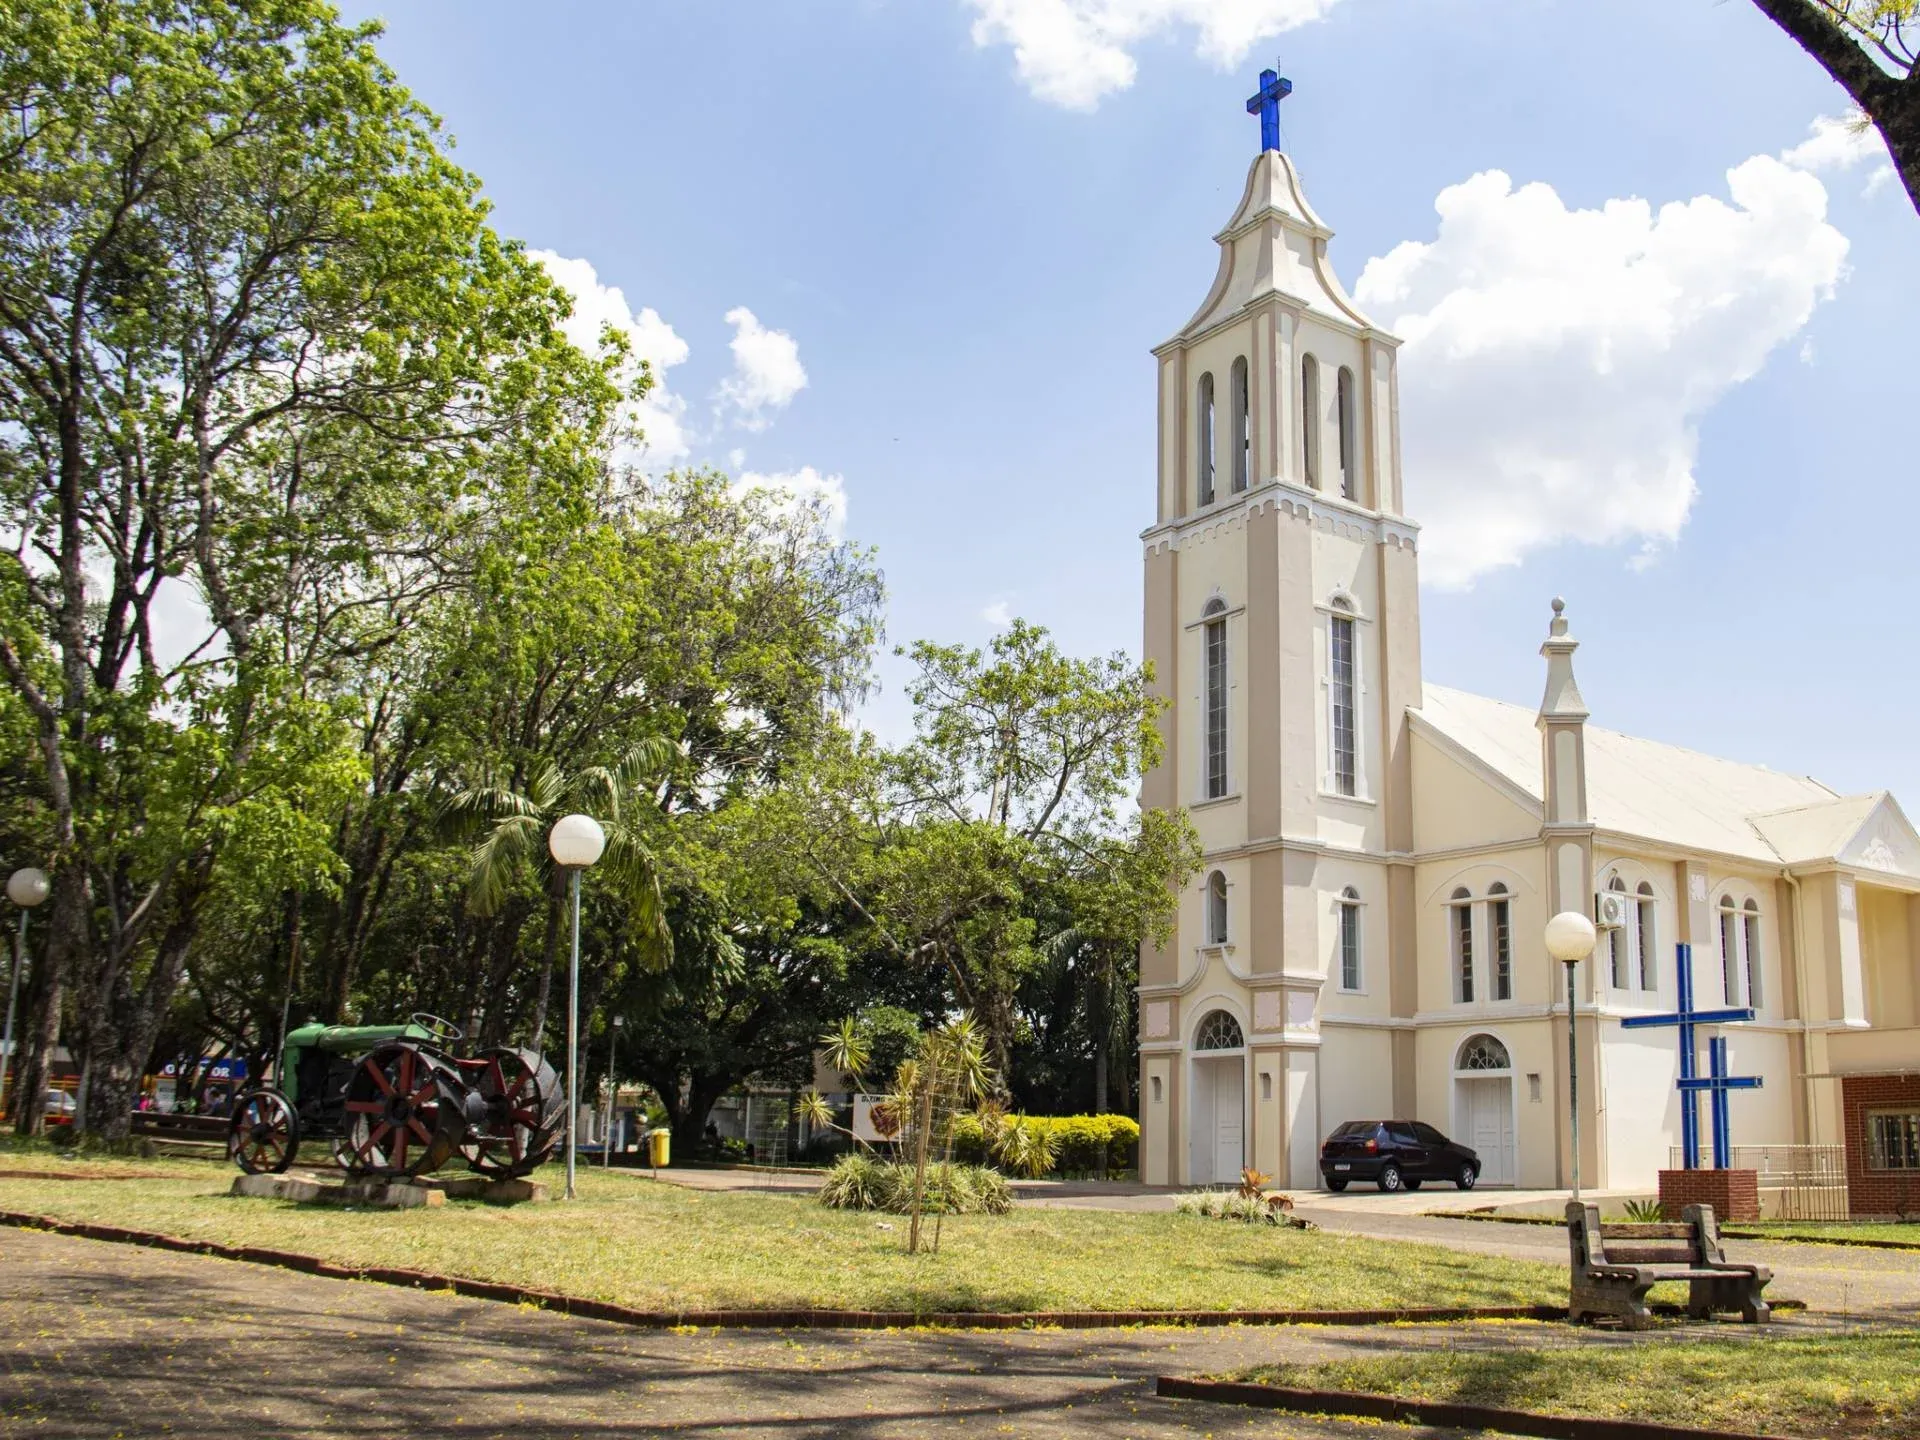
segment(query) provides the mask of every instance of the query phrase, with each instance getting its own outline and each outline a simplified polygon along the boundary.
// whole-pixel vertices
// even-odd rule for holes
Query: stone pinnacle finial
[[[1555,597],[1552,602],[1553,618],[1548,639],[1543,643],[1540,653],[1548,660],[1547,684],[1540,711],[1542,721],[1551,718],[1584,720],[1589,713],[1578,690],[1573,672],[1572,657],[1579,643],[1569,635],[1563,598]]]

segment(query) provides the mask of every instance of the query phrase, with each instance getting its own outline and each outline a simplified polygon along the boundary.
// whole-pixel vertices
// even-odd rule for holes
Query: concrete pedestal
[[[1660,1170],[1659,1175],[1659,1198],[1666,1218],[1678,1221],[1686,1205],[1711,1204],[1717,1221],[1758,1221],[1761,1215],[1756,1171],[1748,1169],[1699,1169],[1695,1170]]]

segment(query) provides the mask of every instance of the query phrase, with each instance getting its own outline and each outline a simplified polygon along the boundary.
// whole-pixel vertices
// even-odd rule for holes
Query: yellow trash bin
[[[655,1168],[669,1165],[671,1131],[665,1128],[658,1128],[649,1132],[647,1140],[650,1165]]]

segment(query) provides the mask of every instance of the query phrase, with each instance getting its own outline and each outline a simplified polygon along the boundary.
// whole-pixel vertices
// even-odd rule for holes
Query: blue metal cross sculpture
[[[1709,1093],[1715,1169],[1729,1169],[1731,1148],[1728,1098],[1730,1090],[1762,1088],[1762,1078],[1728,1076],[1727,1041],[1721,1036],[1709,1040],[1709,1075],[1698,1076],[1695,1026],[1751,1021],[1757,1012],[1751,1008],[1730,1008],[1706,1011],[1694,1010],[1690,944],[1676,945],[1678,1006],[1675,1013],[1629,1017],[1620,1021],[1623,1029],[1677,1026],[1679,1042],[1682,1142],[1685,1169],[1700,1169],[1699,1129],[1696,1096],[1702,1091]]]
[[[1279,76],[1274,69],[1260,72],[1261,89],[1245,103],[1248,114],[1257,114],[1261,119],[1262,151],[1280,150],[1279,117],[1279,102],[1290,94],[1293,88],[1290,80]]]

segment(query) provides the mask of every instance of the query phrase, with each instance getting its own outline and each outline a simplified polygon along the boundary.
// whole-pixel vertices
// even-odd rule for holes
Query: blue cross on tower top
[[[1290,80],[1279,76],[1275,70],[1268,69],[1260,73],[1261,89],[1245,103],[1248,114],[1257,114],[1261,119],[1262,151],[1280,150],[1279,117],[1279,102],[1290,94],[1293,88]]]

